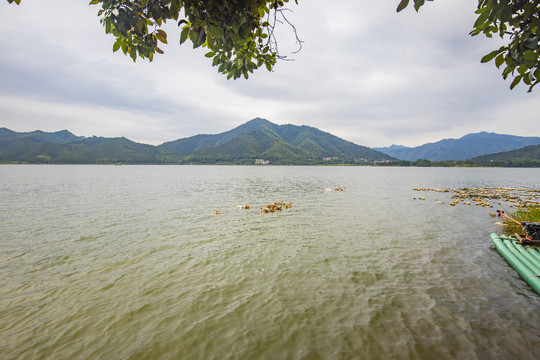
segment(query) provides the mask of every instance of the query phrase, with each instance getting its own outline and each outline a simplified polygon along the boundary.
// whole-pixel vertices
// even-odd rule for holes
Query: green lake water
[[[540,169],[224,166],[62,166],[0,165],[0,359],[442,359],[534,359],[540,354],[540,298],[494,249],[488,235],[498,230],[488,212],[503,207],[448,206],[451,193],[414,192],[413,187],[442,188],[510,186],[540,190]],[[273,213],[260,213],[260,207],[283,200],[294,207]],[[346,191],[327,191],[336,187],[346,187]],[[252,207],[248,210],[236,208],[245,203]],[[412,200],[421,195],[425,201]]]

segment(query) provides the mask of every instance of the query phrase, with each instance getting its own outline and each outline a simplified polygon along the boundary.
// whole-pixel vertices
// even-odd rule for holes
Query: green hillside
[[[335,161],[342,162],[353,162],[392,160],[392,157],[363,146],[355,144],[309,126],[281,125],[274,124],[266,119],[256,118],[229,131],[214,135],[199,135],[165,143],[159,146],[173,152],[178,155],[186,157],[184,161],[188,163],[253,163],[254,159],[260,158],[268,160],[275,164],[297,164],[322,162],[324,158],[331,158]]]
[[[18,137],[20,133],[13,131],[4,127],[0,128],[0,141],[3,140],[7,140],[9,139]]]
[[[37,130],[32,132],[15,132],[5,128],[0,128],[0,161],[17,161],[25,156],[25,154],[31,151],[42,144],[50,143],[63,144],[81,139],[78,137],[66,130],[51,133]]]
[[[222,144],[197,150],[185,158],[184,162],[191,163],[224,163],[253,164],[255,159],[260,158],[268,160],[274,164],[285,164],[296,163],[309,157],[310,153],[304,150],[286,143],[278,137],[270,133],[263,131],[252,131],[250,133],[234,137]]]
[[[19,161],[30,163],[40,163],[77,164],[112,164],[116,163],[135,164],[159,164],[179,162],[179,158],[167,151],[154,146],[136,143],[125,138],[114,138],[92,137],[85,139],[76,141],[66,144],[47,143],[36,147],[19,158]]]
[[[471,159],[472,162],[485,165],[497,166],[533,167],[540,167],[540,145],[531,145],[515,150],[479,156]]]

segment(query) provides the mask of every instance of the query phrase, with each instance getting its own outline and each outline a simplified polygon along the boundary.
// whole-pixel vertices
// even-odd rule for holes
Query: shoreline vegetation
[[[432,161],[425,159],[420,159],[415,161],[404,161],[406,160],[392,161],[376,165],[383,166],[401,166],[424,167],[540,167],[540,159],[512,159],[483,161],[478,161],[474,159],[465,160]]]
[[[540,222],[540,204],[527,206],[508,212],[507,215],[519,222]],[[506,235],[512,236],[517,233],[518,234],[523,234],[524,230],[522,226],[506,218],[504,218],[501,222],[500,228],[502,233]]]
[[[254,159],[240,159],[236,161],[194,162],[185,162],[181,161],[175,162],[165,162],[167,161],[155,162],[121,161],[106,158],[88,162],[59,162],[44,158],[39,158],[34,161],[0,161],[0,165],[45,165],[49,164],[54,165],[156,165],[220,165],[257,166],[370,166],[393,167],[464,167],[487,168],[540,168],[540,160],[517,159],[511,160],[492,161],[488,163],[480,163],[472,160],[448,161],[431,161],[426,159],[422,159],[415,161],[408,161],[404,160],[392,161],[324,161],[320,160],[302,161],[288,161],[271,162],[267,164],[256,164]]]

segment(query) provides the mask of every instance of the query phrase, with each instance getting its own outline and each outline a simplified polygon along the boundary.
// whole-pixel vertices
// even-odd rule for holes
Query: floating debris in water
[[[337,186],[333,188],[332,187],[323,189],[326,191],[333,191],[331,190],[338,191],[342,191],[342,192],[346,191],[346,187],[337,187]]]
[[[270,204],[265,204],[265,207],[261,208],[261,212],[266,213],[274,212],[278,211],[282,211],[284,206],[286,210],[287,209],[291,208],[294,204],[292,202],[288,204],[282,201],[283,202],[277,202]]]
[[[451,206],[455,206],[459,204],[470,206],[474,202],[474,206],[479,206],[493,208],[493,203],[500,205],[503,203],[508,203],[509,207],[517,207],[540,206],[540,190],[534,190],[522,188],[500,187],[466,188],[453,189],[451,188],[440,189],[432,188],[423,188],[417,187],[412,190],[419,191],[445,193],[452,192],[451,199],[454,200],[448,204]],[[426,198],[416,197],[412,199],[424,200]],[[438,201],[437,197],[434,201]]]

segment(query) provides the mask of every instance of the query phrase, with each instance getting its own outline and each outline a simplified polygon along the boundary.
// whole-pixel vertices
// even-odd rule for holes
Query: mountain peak
[[[243,125],[250,124],[269,124],[276,125],[267,120],[262,118],[257,117],[251,120],[250,120]]]
[[[252,130],[270,127],[275,126],[279,126],[267,120],[262,118],[257,117],[237,127],[236,129],[254,129]]]

